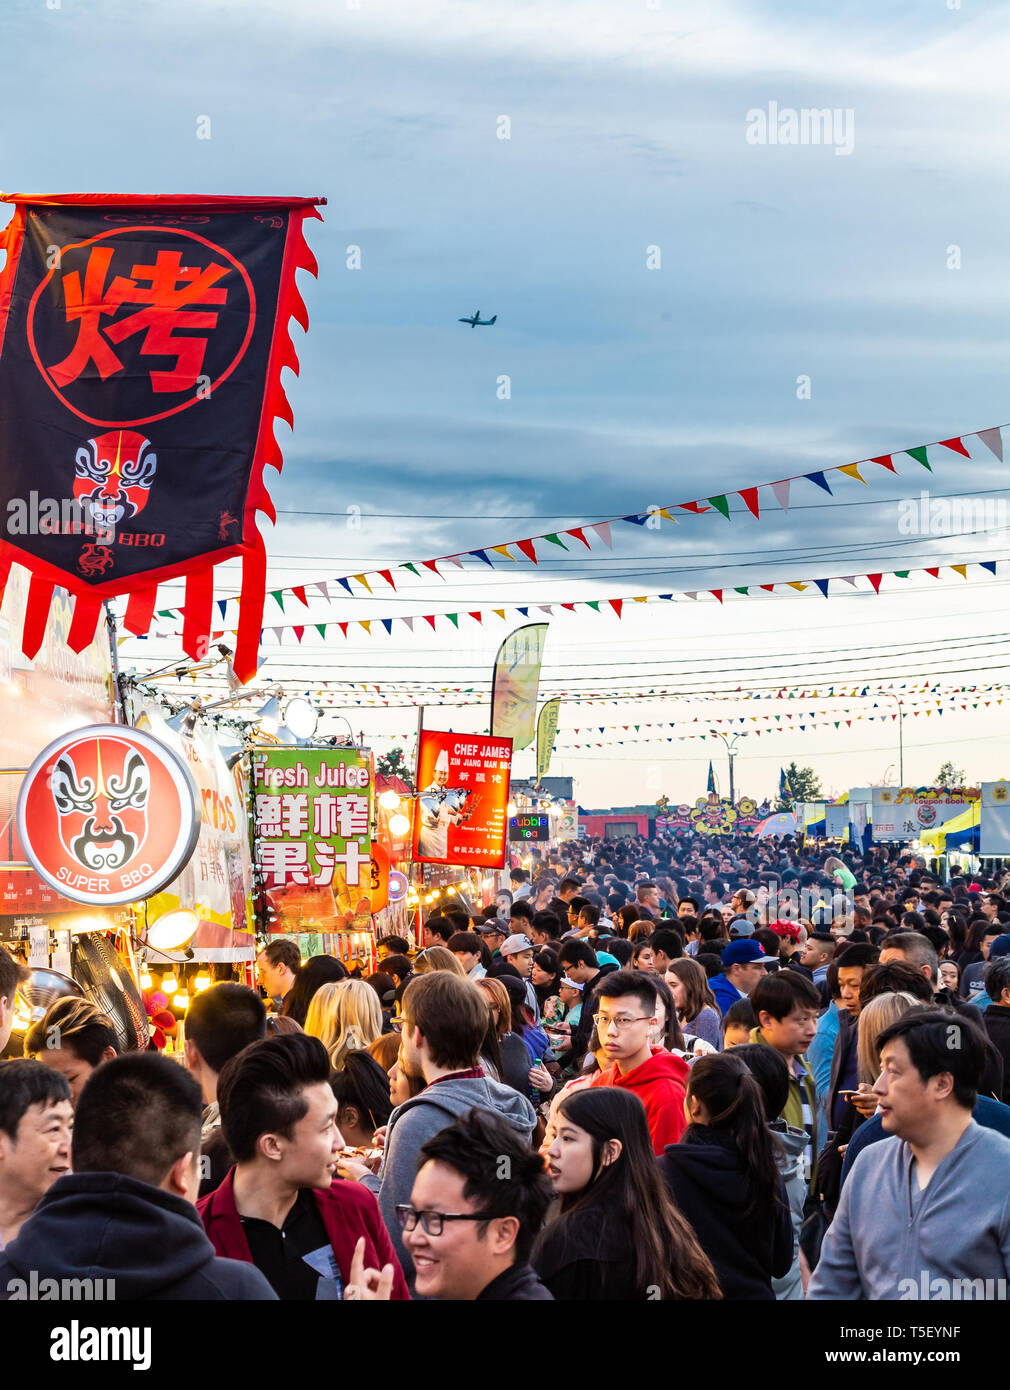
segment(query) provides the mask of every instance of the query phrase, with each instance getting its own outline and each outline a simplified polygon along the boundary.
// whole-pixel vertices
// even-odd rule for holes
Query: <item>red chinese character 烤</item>
[[[48,370],[53,382],[62,387],[78,379],[92,362],[103,381],[123,369],[123,363],[109,343],[120,344],[133,335],[144,332],[140,355],[175,357],[171,370],[149,371],[152,392],[192,391],[201,373],[209,338],[196,335],[193,330],[214,330],[219,319],[216,311],[198,312],[194,306],[222,305],[227,301],[228,289],[212,287],[231,268],[214,262],[204,268],[181,266],[182,251],[158,250],[153,265],[133,264],[130,277],[116,276],[106,290],[106,281],[114,252],[111,247],[92,247],[81,284],[80,271],[68,272],[63,279],[67,323],[78,323],[78,339],[68,356]],[[102,318],[114,315],[124,305],[146,306],[105,327],[103,337]],[[194,336],[174,336],[181,327]]]

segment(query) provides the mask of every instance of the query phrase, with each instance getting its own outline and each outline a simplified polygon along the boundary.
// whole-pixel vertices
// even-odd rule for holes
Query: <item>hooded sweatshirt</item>
[[[652,1048],[652,1057],[622,1076],[616,1063],[593,1077],[591,1084],[595,1086],[614,1086],[634,1092],[644,1104],[650,1134],[656,1155],[662,1155],[667,1146],[679,1140],[687,1125],[684,1108],[689,1065],[683,1059],[660,1048]]]
[[[394,1109],[389,1119],[385,1139],[383,1161],[378,1175],[364,1177],[361,1182],[377,1195],[382,1216],[404,1273],[413,1293],[414,1270],[412,1260],[403,1243],[395,1208],[409,1203],[421,1146],[456,1120],[476,1108],[493,1112],[510,1123],[522,1138],[528,1141],[536,1123],[536,1114],[530,1101],[511,1087],[487,1078],[460,1077],[431,1083],[420,1094]]]
[[[747,1212],[753,1192],[752,1179],[730,1134],[708,1126],[691,1125],[681,1143],[670,1145],[659,1160],[660,1172],[680,1210],[686,1215],[712,1264],[725,1300],[773,1300],[772,1277],[786,1277],[793,1265],[794,1235],[785,1186],[779,1177],[779,1201],[766,1203],[756,1214]]]
[[[1010,1169],[1010,1140],[971,1120],[954,1147],[937,1167],[921,1192],[912,1171],[913,1157],[910,1145],[893,1135],[858,1154],[823,1245],[806,1297],[819,1300],[1006,1299],[1010,1270],[1010,1197],[1004,1177]]]
[[[276,1300],[276,1294],[260,1271],[251,1265],[216,1256],[195,1207],[185,1199],[138,1180],[116,1173],[85,1173],[62,1176],[47,1190],[30,1218],[0,1256],[0,1300],[10,1297],[10,1279],[64,1279],[114,1281],[114,1297],[119,1301],[174,1300]]]

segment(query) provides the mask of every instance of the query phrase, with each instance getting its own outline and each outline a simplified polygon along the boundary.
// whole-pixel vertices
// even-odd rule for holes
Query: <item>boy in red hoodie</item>
[[[597,1028],[600,1043],[613,1064],[593,1078],[592,1084],[615,1086],[632,1091],[642,1100],[655,1153],[661,1155],[667,1145],[679,1140],[687,1124],[684,1109],[689,1064],[662,1049],[650,1045],[649,1034],[657,1025],[658,989],[652,977],[643,971],[626,969],[609,974],[599,989]]]

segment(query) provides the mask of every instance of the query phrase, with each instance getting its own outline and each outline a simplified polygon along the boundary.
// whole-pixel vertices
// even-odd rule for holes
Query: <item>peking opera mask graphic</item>
[[[180,755],[145,732],[124,725],[92,726],[63,735],[40,754],[24,778],[17,802],[17,833],[25,857],[47,883],[75,901],[106,905],[140,901],[159,891],[179,874],[195,851],[200,827],[199,802],[195,784]]]
[[[151,773],[142,753],[118,739],[93,740],[59,755],[51,779],[52,794],[59,820],[60,838],[64,848],[84,868],[93,871],[120,869],[143,849],[147,836]]]
[[[114,430],[89,439],[77,450],[75,464],[74,495],[84,510],[86,522],[98,532],[112,532],[121,522],[133,520],[146,506],[157,469],[157,456],[148,438],[134,431]]]

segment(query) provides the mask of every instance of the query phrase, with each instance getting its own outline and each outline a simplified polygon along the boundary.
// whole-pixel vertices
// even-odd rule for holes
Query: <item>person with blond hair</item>
[[[413,962],[414,971],[415,975],[424,975],[438,970],[448,971],[465,979],[467,974],[458,958],[447,947],[439,946],[430,946],[418,953]]]
[[[349,1052],[367,1050],[382,1033],[382,1008],[375,992],[365,981],[348,979],[322,986],[310,1000],[305,1027],[305,1033],[320,1039],[328,1052],[333,1070],[341,1070]]]
[[[52,1002],[43,1018],[32,1025],[25,1038],[24,1049],[25,1055],[64,1075],[70,1085],[72,1103],[75,1107],[86,1082],[95,1069],[118,1055],[119,1049],[114,1021],[87,999],[74,996],[64,996]]]

